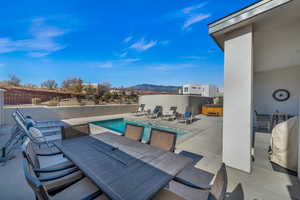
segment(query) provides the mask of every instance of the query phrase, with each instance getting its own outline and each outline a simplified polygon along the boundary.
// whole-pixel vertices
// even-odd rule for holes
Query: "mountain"
[[[166,86],[160,85],[144,84],[138,84],[140,85],[136,85],[129,88],[131,88],[137,90],[149,91],[160,92],[177,92],[179,88],[178,86]]]

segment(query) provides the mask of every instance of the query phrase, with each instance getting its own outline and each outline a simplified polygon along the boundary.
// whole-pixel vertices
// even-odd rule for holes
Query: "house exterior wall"
[[[189,111],[193,112],[193,114],[199,114],[200,108],[202,105],[209,104],[213,102],[213,99],[208,97],[195,96],[189,95],[142,95],[144,96],[139,96],[139,104],[145,104],[145,108],[146,110],[150,109],[152,111],[155,107],[155,106],[159,105],[163,107],[163,112],[168,111],[171,106],[176,106],[177,108],[177,112],[179,113],[183,113],[188,110]]]
[[[119,114],[135,112],[138,107],[136,104],[129,105],[107,105],[85,106],[76,106],[54,107],[43,106],[39,107],[21,107],[23,108],[17,107],[26,115],[30,115],[33,119],[40,120],[59,120],[75,118],[88,117]],[[10,115],[16,110],[16,107],[4,107],[4,123],[10,125],[15,123]]]
[[[253,37],[252,26],[247,26],[237,30],[228,34],[225,42],[224,69],[224,109],[223,132],[223,162],[227,165],[249,173],[251,172],[251,155],[252,133],[252,108],[253,66]]]
[[[4,97],[4,104],[7,105],[29,104],[31,104],[33,98],[39,98],[43,101],[42,102],[51,100],[52,99],[56,97],[65,98],[69,98],[72,96],[71,94],[61,93],[53,91],[54,92],[46,91],[41,91],[25,89],[7,88]]]
[[[299,115],[299,105],[300,83],[300,65],[297,67],[292,67],[274,70],[270,71],[258,72],[254,73],[254,109],[261,113],[270,114],[278,110],[279,112],[286,113],[293,115]],[[278,89],[285,89],[290,92],[290,96],[289,100],[283,102],[279,102],[275,100],[272,96],[273,92]]]
[[[186,84],[188,85],[183,85],[183,94],[187,95],[191,94],[198,95],[203,95],[203,89],[202,85],[198,84]]]

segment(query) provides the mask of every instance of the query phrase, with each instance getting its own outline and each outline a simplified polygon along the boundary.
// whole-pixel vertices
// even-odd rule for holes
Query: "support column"
[[[299,97],[299,108],[298,111],[299,109],[298,113],[299,111],[298,115],[299,125],[299,129],[298,132],[299,130],[298,139],[298,178],[300,181],[300,94]]]
[[[251,154],[253,114],[253,96],[252,92],[253,86],[253,39],[252,24],[236,31],[229,33],[225,41],[224,56],[224,109],[223,132],[223,162],[229,166],[246,172],[251,173]]]
[[[4,90],[2,89],[0,89],[0,128],[4,123],[4,108],[3,110],[4,102]]]

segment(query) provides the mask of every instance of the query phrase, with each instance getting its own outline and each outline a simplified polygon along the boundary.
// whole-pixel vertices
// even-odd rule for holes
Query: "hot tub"
[[[202,106],[202,114],[210,116],[223,116],[223,106],[221,105],[211,104],[206,105]]]

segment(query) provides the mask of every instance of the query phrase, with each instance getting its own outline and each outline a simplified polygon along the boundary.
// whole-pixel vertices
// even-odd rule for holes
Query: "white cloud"
[[[145,51],[153,47],[157,44],[157,41],[155,40],[147,41],[143,38],[141,39],[137,42],[133,43],[129,48],[134,49],[138,51]]]
[[[184,63],[170,64],[166,63],[168,64],[153,64],[149,66],[146,67],[151,70],[163,71],[180,70],[188,68],[191,68],[199,66],[197,63]]]
[[[5,53],[17,51],[21,51],[26,52],[28,56],[33,57],[43,57],[48,55],[54,52],[65,48],[66,45],[58,43],[55,39],[60,36],[62,36],[69,32],[68,30],[61,29],[55,26],[51,26],[46,24],[44,18],[37,18],[32,20],[32,23],[29,32],[31,37],[27,39],[17,40],[13,40],[10,38],[0,38],[0,53]]]
[[[0,53],[6,53],[15,51],[17,47],[15,43],[15,42],[8,38],[0,38]]]
[[[129,58],[125,59],[121,59],[111,60],[95,63],[97,64],[92,64],[99,68],[107,69],[117,66],[115,67],[120,66],[125,66],[131,63],[134,63],[140,61],[140,59],[138,58]]]
[[[29,52],[27,55],[30,57],[37,58],[44,57],[50,54],[48,53],[50,52]]]
[[[127,58],[129,59],[124,59],[120,60],[120,62],[125,64],[132,63],[139,61],[141,60],[138,58]]]
[[[186,14],[190,14],[191,12],[204,7],[208,2],[204,2],[202,3],[188,7],[187,7],[183,9],[182,10],[183,13]]]
[[[172,12],[166,15],[166,19],[171,20],[180,19],[184,19],[183,25],[182,26],[182,30],[190,30],[191,28],[190,26],[196,23],[198,23],[210,17],[212,15],[206,12],[200,12],[201,8],[205,7],[208,3],[207,1],[199,4],[198,4],[183,8],[183,9]]]
[[[124,52],[120,54],[120,57],[123,58],[127,56],[128,52]]]
[[[199,56],[184,56],[183,58],[187,59],[196,60],[201,60],[206,58]]]
[[[196,14],[191,16],[184,22],[183,29],[186,29],[192,25],[199,22],[204,21],[202,20],[206,19],[210,17],[210,14],[205,14],[199,13],[201,14]]]
[[[123,41],[126,43],[130,42],[133,38],[132,36],[127,36],[129,37],[126,37]]]
[[[107,61],[105,62],[99,63],[97,66],[97,67],[102,68],[112,68],[113,66],[113,62],[111,61]]]
[[[149,67],[150,69],[160,71],[167,71],[171,69],[173,67],[171,67],[167,65],[159,65],[155,66]]]

